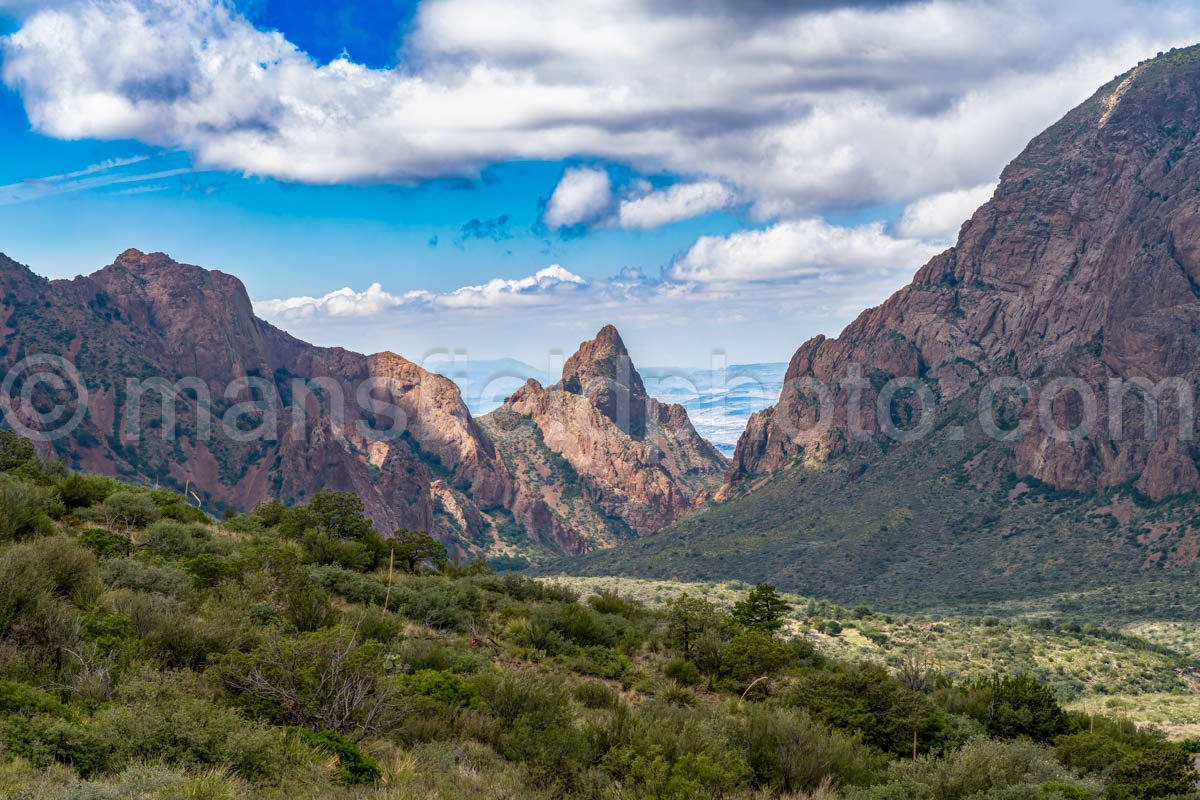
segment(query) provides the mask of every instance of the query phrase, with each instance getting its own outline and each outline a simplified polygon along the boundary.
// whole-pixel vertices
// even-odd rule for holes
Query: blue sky
[[[1033,135],[1136,60],[1200,39],[1200,15],[1192,3],[1099,2],[737,4],[732,2],[477,0],[279,2],[275,0],[0,0],[0,250],[52,278],[88,274],[130,246],[239,275],[264,317],[308,340],[369,351],[390,349],[419,360],[435,350],[465,351],[474,359],[511,355],[542,367],[608,321],[618,324],[639,363],[706,366],[715,350],[731,362],[785,360],[810,335],[835,333],[863,307],[880,302],[953,237],[960,223],[989,195],[1001,169]]]

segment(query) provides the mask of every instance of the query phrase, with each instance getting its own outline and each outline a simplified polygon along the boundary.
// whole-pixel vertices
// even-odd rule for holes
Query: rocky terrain
[[[484,430],[471,415],[455,383],[392,353],[365,355],[307,344],[255,317],[243,285],[230,275],[176,262],[167,256],[130,250],[94,275],[50,282],[7,258],[0,262],[0,319],[4,336],[0,367],[18,376],[29,367],[26,357],[47,354],[66,359],[76,378],[59,371],[62,388],[34,379],[25,408],[14,385],[16,419],[59,405],[73,413],[81,400],[73,379],[87,388],[82,420],[66,437],[40,445],[81,469],[189,489],[210,512],[249,508],[271,498],[299,504],[321,486],[353,492],[362,498],[373,521],[385,532],[402,528],[433,530],[468,556],[578,554],[629,536],[655,532],[690,509],[719,483],[726,461],[694,431],[682,407],[660,404],[647,395],[614,328],[606,328],[567,362],[562,383],[548,390],[533,382],[521,388],[501,411],[537,425],[536,438],[519,424],[506,431],[493,414]],[[536,456],[522,453],[524,442],[536,442]],[[628,366],[628,379],[606,380]],[[556,467],[539,479],[529,471]]]
[[[1156,501],[1200,489],[1195,447],[1189,437],[1147,435],[1139,392],[1105,397],[1110,379],[1181,380],[1193,394],[1200,360],[1200,123],[1200,50],[1190,49],[1171,52],[1121,75],[1038,137],[1005,169],[995,195],[963,225],[957,244],[922,267],[910,285],[856,319],[837,339],[814,338],[793,356],[779,404],[754,416],[739,443],[722,496],[726,498],[799,461],[823,461],[846,452],[868,457],[880,451],[880,425],[873,410],[880,386],[892,377],[919,378],[931,388],[942,410],[991,377],[1010,376],[1030,382],[1033,392],[1023,411],[1030,430],[1014,448],[1012,471],[1063,489],[1091,492],[1129,484]],[[1052,379],[1078,379],[1097,392],[1100,426],[1075,442],[1051,434],[1033,416]],[[1058,390],[1050,412],[1061,429],[1073,429],[1086,409],[1077,392]],[[832,388],[834,415],[818,426],[815,395],[803,385],[811,377]],[[857,408],[868,436],[856,438],[849,429]],[[866,384],[856,400],[850,384],[857,368]],[[1177,432],[1177,421],[1166,413],[1159,432]],[[1108,423],[1109,411],[1125,423],[1119,431]],[[1166,392],[1165,405],[1177,409],[1174,392]]]
[[[565,362],[561,382],[547,388],[531,379],[500,408],[480,420],[516,475],[589,538],[602,545],[658,531],[708,499],[725,469],[725,460],[715,448],[697,434],[682,406],[662,404],[646,394],[645,387],[616,328],[608,325]]]

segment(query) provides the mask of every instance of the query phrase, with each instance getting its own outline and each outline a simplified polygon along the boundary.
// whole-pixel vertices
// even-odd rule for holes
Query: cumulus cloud
[[[735,194],[728,188],[716,180],[676,184],[662,190],[654,191],[621,202],[617,211],[616,225],[625,229],[651,229],[726,208],[735,203]]]
[[[630,230],[645,230],[659,227],[729,207],[736,201],[735,193],[720,182],[711,180],[688,183],[676,183],[656,191],[648,181],[640,180],[623,189],[618,200],[607,171],[599,168],[575,167],[566,170],[550,197],[543,214],[543,223],[552,230],[582,226],[590,228],[620,228]]]
[[[613,199],[610,178],[606,170],[583,167],[575,167],[566,170],[548,201],[543,216],[543,222],[552,230],[596,223],[609,214]]]
[[[906,208],[895,230],[899,235],[937,242],[952,243],[963,223],[972,215],[974,211],[990,199],[997,185],[994,181],[966,189],[936,194],[916,201]]]
[[[22,27],[4,41],[3,80],[19,91],[35,129],[60,138],[134,139],[191,152],[198,165],[312,183],[404,181],[449,175],[473,175],[489,164],[516,159],[556,160],[580,155],[629,165],[645,174],[690,175],[721,182],[752,203],[757,216],[803,216],[826,208],[912,200],[990,182],[1025,141],[1112,76],[1160,49],[1190,43],[1200,35],[1200,8],[1181,0],[1157,4],[1151,15],[1138,0],[1073,0],[1033,6],[1021,0],[960,4],[944,0],[889,4],[670,2],[659,0],[444,0],[420,4],[398,69],[371,69],[344,59],[318,65],[279,33],[258,30],[224,0],[60,0],[48,6],[21,3]],[[597,213],[599,176],[592,175],[593,203],[574,208]],[[578,218],[566,208],[554,221]]]
[[[294,321],[325,317],[373,317],[395,309],[483,309],[544,304],[566,293],[588,287],[586,280],[556,264],[537,271],[534,275],[516,279],[494,279],[482,284],[461,287],[450,292],[438,294],[422,290],[416,290],[397,295],[387,292],[380,283],[374,283],[362,292],[346,287],[318,297],[304,296],[290,298],[262,300],[255,303],[255,311],[269,320]]]
[[[820,219],[802,219],[782,222],[761,230],[740,231],[727,236],[703,236],[671,266],[670,274],[675,280],[708,283],[726,283],[791,280],[823,276],[835,278],[858,273],[904,269],[911,272],[936,252],[937,248],[916,240],[895,238],[885,232],[883,222],[851,227],[834,226]]]

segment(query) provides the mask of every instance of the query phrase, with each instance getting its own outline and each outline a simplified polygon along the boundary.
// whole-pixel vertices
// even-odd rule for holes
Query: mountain
[[[920,268],[911,284],[855,320],[836,338],[818,337],[802,345],[791,361],[778,404],[751,417],[718,495],[725,505],[684,521],[650,541],[571,567],[590,572],[621,571],[677,577],[766,579],[816,595],[912,606],[1057,597],[1118,585],[1129,599],[1149,585],[1192,592],[1200,553],[1199,473],[1192,415],[1200,357],[1200,46],[1164,54],[1114,79],[1038,137],[1005,169],[993,197],[962,226],[956,245]]]
[[[531,379],[500,408],[479,420],[516,476],[589,539],[602,546],[658,531],[702,503],[719,484],[727,463],[722,455],[697,433],[682,405],[661,403],[649,396],[616,328],[607,325],[565,362],[561,381],[548,388]]]
[[[212,511],[247,509],[271,497],[299,504],[323,486],[359,494],[377,527],[432,530],[466,555],[582,553],[597,543],[549,504],[540,488],[515,475],[468,409],[454,383],[390,352],[367,356],[340,349],[312,347],[255,317],[244,287],[235,277],[131,249],[100,271],[68,281],[48,281],[8,258],[0,258],[0,368],[13,379],[5,387],[9,423],[55,423],[58,434],[39,445],[77,468],[188,489]],[[667,473],[653,457],[612,466],[601,451],[580,472],[605,471],[604,491],[641,497],[644,485],[660,485]],[[664,416],[669,450],[675,453],[673,434],[690,431],[687,446],[705,449],[680,409],[661,407],[643,398],[642,407]],[[663,489],[672,500],[664,520],[684,507],[672,478]],[[585,355],[577,355],[577,373],[597,368]],[[718,455],[709,467],[710,478],[725,467]],[[647,531],[647,522],[636,518],[635,528]],[[679,485],[698,480],[690,473]]]
[[[995,195],[963,225],[956,245],[923,266],[910,285],[859,317],[837,339],[816,338],[804,344],[792,359],[778,405],[753,417],[735,453],[732,482],[784,468],[796,458],[826,458],[850,450],[870,452],[879,445],[873,436],[856,442],[847,430],[852,401],[846,380],[856,366],[873,383],[862,392],[861,406],[873,409],[880,385],[892,378],[920,378],[943,405],[993,377],[1025,380],[1034,390],[1024,417],[1033,423],[1042,393],[1056,391],[1051,379],[1073,379],[1103,401],[1111,380],[1185,379],[1193,396],[1200,349],[1200,152],[1195,140],[1200,118],[1200,50],[1193,48],[1148,61],[1114,80],[1038,137],[1005,169]],[[1148,437],[1132,427],[1143,417],[1138,398],[1125,396],[1127,406],[1114,408],[1126,424],[1120,433],[1100,424],[1079,441],[1063,441],[1043,424],[1032,424],[1015,449],[1014,471],[1060,488],[1089,492],[1131,483],[1154,500],[1200,489],[1194,446],[1181,436]],[[816,429],[810,393],[798,388],[805,379],[817,379],[834,390],[832,425]],[[1059,426],[1066,431],[1079,422],[1082,402],[1072,389],[1060,393]],[[866,413],[868,433],[879,433],[880,421]]]

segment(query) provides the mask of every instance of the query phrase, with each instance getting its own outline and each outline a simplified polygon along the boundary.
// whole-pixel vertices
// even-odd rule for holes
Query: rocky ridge
[[[709,500],[725,468],[725,460],[715,448],[697,434],[682,406],[661,403],[646,394],[642,381],[616,328],[607,325],[565,362],[562,379],[548,388],[531,379],[502,406],[479,420],[515,472],[530,489],[540,491],[544,499],[585,536],[603,547],[625,538],[652,534]]]
[[[1029,430],[1013,447],[1010,466],[1014,472],[1063,489],[1091,492],[1128,484],[1155,501],[1200,488],[1193,436],[1153,435],[1143,422],[1146,402],[1138,392],[1110,395],[1110,380],[1176,381],[1194,398],[1200,364],[1200,117],[1200,47],[1166,53],[1118,77],[1031,142],[1004,171],[994,196],[963,225],[956,245],[922,267],[910,285],[855,320],[836,339],[818,337],[804,344],[793,357],[778,405],[754,415],[741,438],[720,496],[729,498],[802,461],[822,461],[847,453],[870,459],[881,450],[880,424],[873,410],[880,386],[892,377],[919,378],[934,391],[940,409],[968,395],[988,379],[1003,375],[1029,382],[1033,392],[1022,413]],[[1054,435],[1037,415],[1042,391],[1056,427],[1068,430],[1083,420],[1086,406],[1078,393],[1049,389],[1059,379],[1079,380],[1098,397],[1099,424],[1084,437]],[[833,414],[819,424],[816,398],[803,384],[813,378],[831,388]],[[1181,406],[1170,391],[1162,399],[1159,434],[1175,431]],[[856,411],[868,435],[855,438],[850,429]],[[865,381],[865,389],[853,390],[856,374]],[[1121,429],[1108,422],[1110,409]]]

